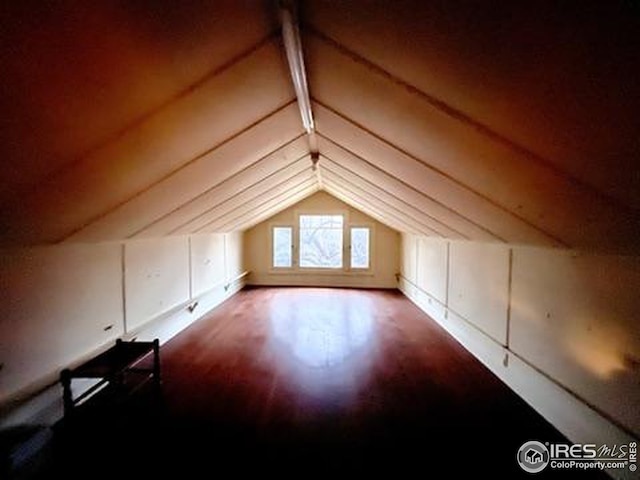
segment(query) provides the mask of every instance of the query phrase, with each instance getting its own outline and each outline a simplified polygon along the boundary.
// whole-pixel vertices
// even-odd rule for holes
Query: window
[[[365,227],[353,227],[350,232],[351,246],[351,256],[350,265],[352,269],[368,269],[370,261],[369,259],[370,255],[370,229]]]
[[[340,269],[343,265],[343,215],[300,215],[299,235],[300,239],[299,254],[301,268],[325,268]]]
[[[290,273],[298,274],[306,270],[319,274],[318,270],[338,271],[345,275],[351,272],[357,275],[371,274],[373,258],[371,258],[375,231],[369,223],[357,224],[350,223],[348,214],[339,210],[332,213],[296,213],[298,224],[277,223],[270,226],[272,251],[271,267],[283,274]]]
[[[292,267],[292,259],[293,231],[292,227],[273,227],[273,266],[279,268],[288,268]]]

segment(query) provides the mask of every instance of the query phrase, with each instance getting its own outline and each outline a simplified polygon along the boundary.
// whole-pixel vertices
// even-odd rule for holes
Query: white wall
[[[508,283],[509,269],[509,250],[500,244],[486,244],[466,242],[450,242],[449,249],[448,307],[466,319],[470,319],[483,331],[501,344],[505,345],[507,341],[507,316],[509,287]],[[429,249],[420,249],[419,255],[425,255]]]
[[[246,268],[252,272],[248,282],[255,285],[314,286],[328,286],[374,288],[396,288],[396,276],[399,266],[399,234],[395,231],[361,212],[349,206],[326,192],[318,192],[252,228],[245,233],[244,249],[246,256]],[[340,213],[344,215],[346,225],[369,226],[372,232],[371,259],[371,270],[366,272],[345,270],[341,271],[311,271],[295,268],[290,271],[272,269],[271,230],[272,225],[297,225],[297,213]],[[349,262],[346,248],[343,257],[346,266]],[[295,258],[297,249],[293,249]]]
[[[549,251],[533,248],[515,248],[513,257],[510,344],[512,350],[592,404],[604,411],[637,433],[640,432],[640,257],[598,256],[562,251]]]
[[[244,270],[243,243],[244,233],[235,232],[225,235],[225,269],[228,280],[240,275]]]
[[[110,345],[118,337],[148,339],[158,337],[164,342],[241,288],[242,281],[232,281],[242,270],[242,235],[234,233],[161,238],[152,240],[137,240],[124,243],[78,244],[20,249],[7,249],[0,251],[0,286],[5,306],[0,324],[0,404],[19,399],[57,379],[60,370],[76,363]],[[197,307],[191,312],[187,307],[196,303]]]
[[[640,310],[640,257],[597,255],[564,250],[445,240],[403,234],[400,289],[566,435],[574,441],[602,442],[629,441],[630,435],[640,436],[640,330],[637,323]]]
[[[122,295],[121,244],[100,244],[3,250],[0,254],[0,271],[3,311],[0,323],[0,361],[3,366],[0,372],[0,401],[23,389],[27,389],[45,377],[57,374],[59,370],[124,333]]]
[[[225,269],[225,235],[195,235],[190,238],[191,246],[190,244],[192,263],[192,287],[193,295],[197,296],[205,292],[213,285],[219,284],[224,281],[226,272]]]
[[[128,331],[138,328],[164,312],[172,309],[190,299],[189,237],[167,237],[160,239],[131,241],[125,245],[125,296],[126,324]]]

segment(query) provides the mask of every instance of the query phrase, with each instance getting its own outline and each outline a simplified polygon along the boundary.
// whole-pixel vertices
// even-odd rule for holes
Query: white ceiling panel
[[[92,241],[128,237],[161,218],[168,211],[172,212],[200,197],[210,190],[213,184],[220,183],[233,177],[240,178],[246,182],[258,181],[265,172],[259,168],[260,159],[269,159],[268,165],[273,169],[279,168],[288,161],[290,155],[302,155],[306,146],[304,140],[299,137],[303,134],[298,117],[297,108],[294,104],[280,110],[212,151],[189,162],[154,184],[114,210],[107,213],[66,239],[72,241]],[[249,172],[256,175],[251,179]]]
[[[640,143],[636,126],[640,121],[638,17],[607,2],[581,9],[577,17],[550,1],[540,8],[533,2],[508,2],[491,9],[472,3],[398,1],[381,3],[305,1],[300,4],[302,45],[316,131],[311,137],[304,132],[282,38],[277,2],[105,2],[99,1],[36,6],[30,2],[8,2],[0,16],[0,104],[4,113],[0,128],[0,151],[4,164],[0,179],[0,245],[28,245],[67,242],[96,242],[249,228],[321,188],[397,230],[447,238],[573,248],[633,254],[640,250]],[[312,173],[310,158],[320,158],[320,167]]]
[[[5,227],[5,238],[25,243],[58,242],[138,195],[185,165],[212,151],[287,106],[294,99],[286,65],[282,59],[279,43],[274,41],[265,45],[227,70],[205,82],[159,111],[131,130],[73,166],[63,170],[39,186],[38,190],[3,209],[0,216]],[[281,135],[287,136],[292,133],[286,129]]]
[[[311,178],[306,181],[287,191],[265,201],[258,203],[254,208],[248,209],[243,213],[235,216],[224,223],[212,225],[201,232],[231,231],[246,230],[292,206],[313,194],[319,190],[316,179]]]
[[[221,219],[238,216],[251,211],[256,205],[275,197],[296,187],[302,183],[311,179],[315,181],[315,176],[311,170],[311,161],[307,158],[302,158],[279,172],[228,198],[225,202],[215,205],[198,217],[174,230],[170,234],[185,234],[198,232],[213,225],[219,225]]]

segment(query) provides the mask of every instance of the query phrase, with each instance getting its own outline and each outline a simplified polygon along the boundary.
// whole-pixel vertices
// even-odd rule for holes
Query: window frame
[[[276,272],[283,271],[291,271],[295,269],[296,265],[296,247],[297,241],[296,230],[293,225],[286,223],[271,223],[269,226],[269,253],[270,251],[269,269]],[[287,228],[291,229],[291,262],[291,266],[287,267],[277,266],[274,265],[274,251],[275,243],[274,245],[275,229],[277,228]]]
[[[365,273],[373,271],[374,251],[374,224],[364,222],[351,224],[349,225],[348,230],[349,237],[348,238],[349,243],[348,248],[348,265],[349,271],[356,273],[364,272]],[[368,267],[364,268],[355,267],[351,267],[352,240],[351,235],[352,229],[358,229],[356,228],[364,229],[368,229],[369,233]]]
[[[375,276],[375,256],[376,234],[375,223],[364,221],[350,222],[350,211],[345,209],[321,209],[305,208],[294,210],[293,221],[280,221],[269,223],[269,249],[270,257],[268,270],[270,274],[292,275],[351,276]],[[343,215],[342,268],[321,268],[307,267],[301,268],[299,264],[299,231],[301,215]],[[274,227],[285,227],[292,228],[292,267],[273,267]],[[369,228],[369,268],[351,268],[351,228]]]
[[[306,208],[294,210],[294,218],[296,234],[296,241],[295,245],[296,251],[296,272],[302,274],[310,274],[329,275],[344,274],[347,270],[345,268],[345,260],[347,253],[345,240],[348,234],[349,216],[349,211],[345,209]],[[342,266],[339,268],[328,268],[300,267],[299,262],[299,251],[300,247],[299,240],[300,217],[306,215],[342,215],[343,219],[342,252]]]
[[[311,213],[305,213],[303,212],[296,215],[297,220],[296,227],[298,229],[297,254],[297,265],[299,270],[304,272],[308,271],[313,272],[321,271],[336,272],[341,272],[345,271],[346,261],[345,263],[346,254],[345,247],[346,231],[345,227],[347,223],[346,215],[342,213],[319,213],[315,212]],[[300,241],[301,236],[300,233],[300,221],[302,216],[342,216],[342,227],[341,250],[341,265],[338,267],[310,267],[301,265],[301,250],[302,252]]]

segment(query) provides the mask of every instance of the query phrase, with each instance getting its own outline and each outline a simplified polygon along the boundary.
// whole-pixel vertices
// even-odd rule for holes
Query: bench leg
[[[159,351],[160,347],[159,340],[154,338],[153,343],[154,364],[153,367],[153,375],[156,386],[160,386],[161,381],[160,362],[160,355]]]
[[[62,370],[60,375],[61,383],[63,387],[63,399],[64,415],[67,416],[72,412],[74,406],[71,387],[71,373],[69,369]]]

